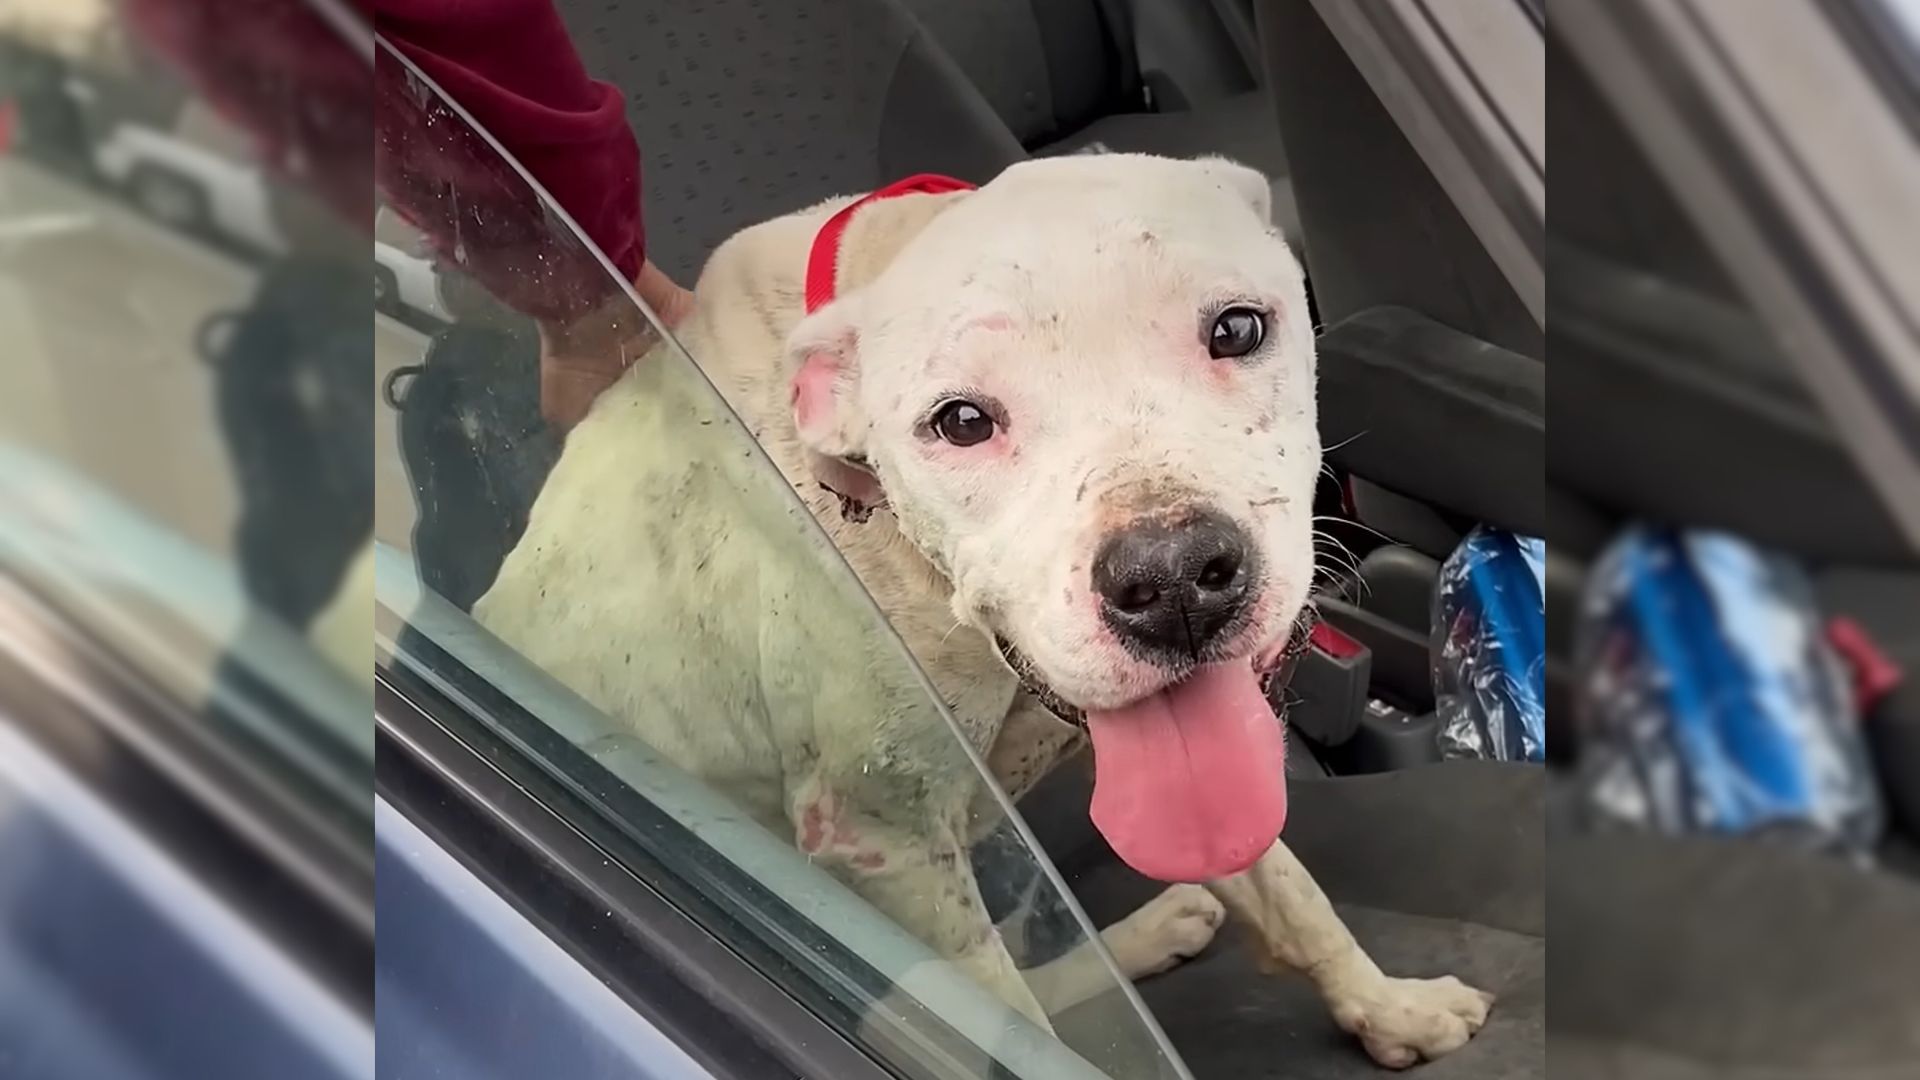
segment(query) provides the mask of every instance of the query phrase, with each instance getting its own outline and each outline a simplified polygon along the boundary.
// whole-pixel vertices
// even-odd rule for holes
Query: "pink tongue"
[[[1202,667],[1182,682],[1128,707],[1087,713],[1096,767],[1091,819],[1124,861],[1145,876],[1168,882],[1198,882],[1225,877],[1246,869],[1274,843],[1285,821],[1284,742],[1281,726],[1261,692],[1251,663],[1245,660]]]

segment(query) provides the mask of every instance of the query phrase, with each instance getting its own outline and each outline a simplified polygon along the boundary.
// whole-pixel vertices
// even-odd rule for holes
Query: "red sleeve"
[[[460,104],[529,171],[630,281],[637,275],[643,256],[638,148],[625,115],[623,96],[616,87],[590,79],[551,0],[372,0],[376,30]],[[398,207],[447,247],[448,211],[436,201]]]

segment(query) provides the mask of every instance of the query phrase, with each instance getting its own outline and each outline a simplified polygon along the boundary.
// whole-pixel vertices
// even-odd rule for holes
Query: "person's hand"
[[[654,343],[653,327],[636,313],[622,296],[609,305],[566,327],[541,326],[540,390],[542,415],[563,434],[585,416],[593,401]],[[694,296],[649,262],[644,262],[634,284],[639,297],[670,330],[691,314]]]
[[[642,265],[634,284],[639,297],[669,329],[676,327],[691,313],[694,301],[693,293],[679,285],[648,260]]]

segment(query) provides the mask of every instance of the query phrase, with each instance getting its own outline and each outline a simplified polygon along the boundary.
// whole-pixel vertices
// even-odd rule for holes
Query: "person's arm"
[[[638,150],[617,88],[590,78],[551,0],[374,0],[376,30],[474,117],[563,206],[658,316],[671,325],[691,310],[691,295],[645,259]],[[602,320],[582,317],[610,295],[613,285],[569,251],[552,251],[549,237],[526,235],[528,208],[485,206],[489,197],[515,199],[519,185],[458,173],[472,147],[445,147],[422,171],[421,150],[443,144],[429,129],[407,130],[402,119],[382,126],[381,186],[396,209],[425,230],[444,256],[466,232],[463,262],[497,297],[539,319],[543,337],[541,388],[543,409],[552,422],[570,427],[635,354],[608,340]],[[488,235],[488,218],[510,235]],[[449,186],[466,200],[447,198]]]
[[[630,281],[639,276],[644,257],[639,150],[625,115],[622,95],[616,87],[590,79],[551,0],[373,0],[375,30],[434,81],[534,176]],[[434,192],[432,199],[410,199],[398,208],[441,241],[456,211]]]

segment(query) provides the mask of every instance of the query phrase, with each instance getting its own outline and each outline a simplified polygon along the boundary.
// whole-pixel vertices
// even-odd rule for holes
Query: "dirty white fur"
[[[681,338],[876,599],[1007,792],[1015,797],[1078,743],[1078,734],[1025,695],[992,646],[992,632],[1011,639],[1055,691],[1080,707],[1114,707],[1159,689],[1174,675],[1130,658],[1098,624],[1085,564],[1103,530],[1165,498],[1207,503],[1233,516],[1255,539],[1264,571],[1250,617],[1225,654],[1245,658],[1283,639],[1310,585],[1310,494],[1320,458],[1313,405],[1313,350],[1299,265],[1269,224],[1265,178],[1234,164],[1106,155],[1019,164],[975,194],[900,197],[863,208],[845,235],[836,302],[803,319],[800,281],[810,242],[842,199],[743,231],[712,256]],[[571,434],[519,544],[474,612],[484,625],[803,849],[932,946],[1035,1019],[1093,993],[1101,974],[1089,955],[1070,956],[1022,978],[987,919],[965,853],[998,815],[911,672],[838,563],[786,503],[729,415],[671,355],[640,361]],[[1487,1014],[1483,995],[1388,979],[1373,967],[1281,844],[1249,872],[1209,888],[1259,931],[1269,954],[1316,977],[1337,1017],[1385,1065],[1452,1050]],[[1210,940],[1219,910],[1179,887],[1103,936],[1129,977],[1164,969]],[[1210,313],[1231,302],[1271,312],[1265,346],[1246,360],[1212,361],[1205,348]],[[961,449],[928,437],[930,413],[948,396],[991,398],[1002,426],[987,444]],[[864,522],[848,521],[830,485],[888,505]]]

